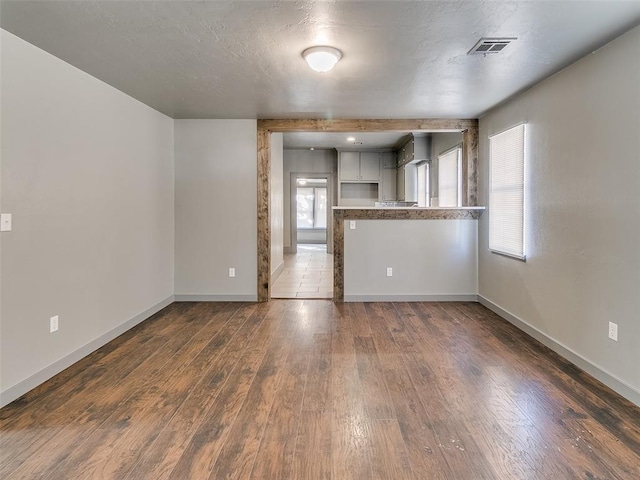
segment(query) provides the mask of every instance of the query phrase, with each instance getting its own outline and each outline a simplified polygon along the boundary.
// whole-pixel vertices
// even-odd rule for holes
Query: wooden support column
[[[476,125],[469,128],[463,131],[463,158],[462,163],[463,197],[463,206],[478,206],[477,189],[478,161],[478,125],[476,121]]]
[[[260,302],[266,302],[270,300],[271,264],[270,199],[270,132],[267,128],[262,128],[258,122],[257,148],[258,152],[257,179],[257,244],[258,248],[257,267],[257,300]]]
[[[343,301],[344,297],[344,218],[345,220],[344,210],[333,210],[333,239],[334,247],[333,278],[333,297],[334,301]]]
[[[257,122],[258,143],[257,148],[258,171],[257,206],[258,216],[257,233],[258,247],[257,298],[261,303],[270,300],[271,263],[270,200],[270,133],[275,132],[349,132],[420,131],[436,133],[441,132],[463,132],[463,206],[477,206],[478,123],[478,119],[296,119],[264,119]],[[338,268],[334,270],[334,298],[343,299],[343,257],[337,262]],[[337,232],[343,240],[343,220],[334,219],[334,239]],[[334,244],[334,260],[343,253]]]

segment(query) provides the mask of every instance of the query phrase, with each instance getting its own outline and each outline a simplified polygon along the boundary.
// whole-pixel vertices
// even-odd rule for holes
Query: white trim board
[[[478,300],[476,294],[454,294],[432,295],[421,295],[409,294],[405,295],[401,294],[386,295],[368,294],[361,295],[357,294],[344,294],[344,302],[457,302],[466,301],[477,302]]]
[[[271,275],[271,286],[274,283],[284,270],[285,266],[284,261],[283,261],[275,268]]]
[[[478,301],[484,306],[543,344],[569,361],[636,405],[640,406],[640,392],[630,385],[616,377],[599,366],[593,363],[559,342],[550,337],[525,321],[498,306],[490,300],[478,294]]]
[[[223,294],[175,294],[175,301],[188,302],[257,302],[257,294],[231,294],[227,295]]]
[[[45,382],[80,360],[111,341],[174,302],[174,296],[172,295],[147,309],[83,346],[72,352],[24,380],[16,384],[4,391],[0,393],[0,408],[4,407],[29,391]]]

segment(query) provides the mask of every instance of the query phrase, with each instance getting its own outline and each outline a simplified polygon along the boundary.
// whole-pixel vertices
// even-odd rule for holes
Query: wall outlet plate
[[[0,231],[4,232],[11,231],[12,229],[12,214],[8,213],[4,213],[0,214]]]
[[[229,277],[235,277],[236,275],[236,273],[235,268],[231,267],[233,268],[229,268]]]
[[[616,341],[618,340],[618,326],[616,323],[610,322],[609,323],[608,337],[613,340]]]
[[[350,220],[349,223],[349,227],[351,230],[355,230],[356,228],[356,221],[354,220]]]
[[[392,267],[387,267],[386,272],[386,276],[388,277],[392,277],[393,275],[393,271]]]
[[[59,317],[57,314],[56,316],[50,317],[50,333],[53,333],[58,330]]]

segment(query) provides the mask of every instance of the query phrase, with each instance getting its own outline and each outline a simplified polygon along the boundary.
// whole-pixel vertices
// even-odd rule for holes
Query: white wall
[[[271,274],[278,274],[284,265],[283,247],[284,235],[284,219],[283,163],[283,133],[271,133],[271,141],[270,190],[271,239]]]
[[[13,213],[13,232],[2,232],[1,307],[1,404],[6,404],[143,319],[173,299],[173,120],[9,33],[1,31],[2,132],[2,211]],[[49,334],[49,317],[59,314],[59,332]]]
[[[357,220],[355,230],[349,229],[349,221],[345,221],[344,234],[344,292],[346,301],[461,300],[475,300],[477,293],[477,220]],[[393,268],[393,277],[386,277],[387,266]]]
[[[285,249],[291,247],[291,238],[290,205],[291,188],[290,181],[291,173],[323,173],[334,174],[334,183],[336,182],[337,174],[337,151],[333,149],[318,149],[314,150],[292,149],[284,149],[284,180],[283,184],[284,200],[284,245]],[[337,205],[337,189],[334,184],[333,193],[334,198],[332,205]]]
[[[198,300],[257,300],[257,124],[256,120],[175,120],[175,218],[176,230],[175,261],[176,265],[175,288],[176,298]],[[230,278],[227,271],[231,267],[236,268],[236,278]]]
[[[627,397],[640,404],[640,53],[640,28],[636,28],[613,42],[491,112],[480,120],[480,203],[488,204],[488,136],[522,122],[527,122],[526,219],[526,263],[488,252],[488,228],[491,206],[480,219],[479,290],[481,296],[526,324],[525,328]],[[619,324],[619,342],[607,338],[609,320]]]

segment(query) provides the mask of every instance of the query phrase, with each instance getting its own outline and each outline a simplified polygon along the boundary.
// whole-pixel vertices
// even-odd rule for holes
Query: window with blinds
[[[462,156],[460,147],[456,147],[438,156],[438,194],[440,207],[454,207],[461,206],[462,192],[461,165]]]
[[[430,189],[430,168],[429,163],[425,162],[417,166],[417,184],[418,196],[417,201],[419,207],[429,207]]]
[[[489,245],[491,251],[525,260],[524,229],[524,167],[525,123],[498,134],[489,137],[490,149]]]

